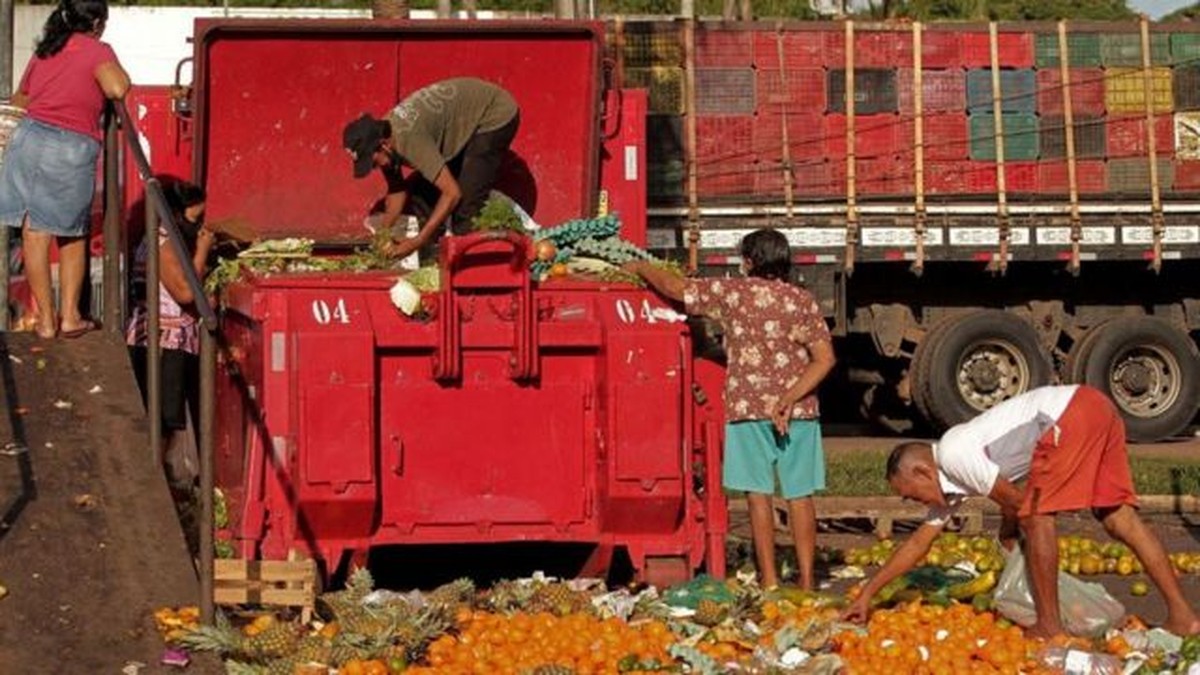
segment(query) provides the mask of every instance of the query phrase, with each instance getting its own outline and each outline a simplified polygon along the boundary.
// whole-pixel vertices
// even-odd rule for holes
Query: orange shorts
[[[1056,425],[1042,436],[1035,447],[1019,516],[1050,514],[1063,511],[1112,507],[1124,504],[1136,506],[1137,500],[1129,465],[1123,422],[1113,405],[1104,394],[1093,388],[1080,386]]]

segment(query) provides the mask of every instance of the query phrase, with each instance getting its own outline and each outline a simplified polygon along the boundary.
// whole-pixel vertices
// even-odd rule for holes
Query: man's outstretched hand
[[[416,238],[406,238],[399,241],[392,241],[384,246],[384,253],[391,257],[403,259],[415,252],[420,248],[420,244]]]
[[[863,623],[868,619],[870,611],[869,599],[862,596],[852,602],[842,613],[840,618],[844,621],[856,623]]]

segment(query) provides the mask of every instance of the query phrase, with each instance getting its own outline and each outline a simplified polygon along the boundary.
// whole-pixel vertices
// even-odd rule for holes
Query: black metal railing
[[[194,420],[199,429],[200,490],[201,511],[199,521],[199,571],[202,621],[210,624],[213,619],[213,473],[217,316],[192,265],[188,263],[192,258],[159,181],[154,175],[140,142],[136,127],[123,101],[113,101],[106,122],[104,165],[105,216],[104,223],[104,320],[111,330],[119,331],[123,325],[121,263],[123,253],[119,161],[120,131],[124,132],[128,155],[144,185],[146,260],[146,303],[147,315],[146,384],[149,445],[153,462],[158,465],[162,445],[161,408],[161,367],[159,286],[160,257],[157,233],[164,232],[183,270],[186,281],[192,293],[201,328],[200,353],[200,420]]]

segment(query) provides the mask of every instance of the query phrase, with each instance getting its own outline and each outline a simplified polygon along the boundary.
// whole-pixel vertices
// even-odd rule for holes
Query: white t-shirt
[[[1003,402],[967,422],[952,427],[932,449],[939,471],[939,480],[950,507],[931,507],[925,522],[942,525],[955,512],[965,496],[990,494],[998,476],[1015,483],[1028,475],[1033,452],[1039,439],[1056,425],[1077,390],[1077,385],[1039,387]]]

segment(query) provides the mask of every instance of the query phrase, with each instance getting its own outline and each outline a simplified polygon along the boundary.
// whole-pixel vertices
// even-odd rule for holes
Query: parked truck
[[[1158,440],[1186,432],[1200,405],[1200,369],[1194,337],[1200,323],[1200,30],[1194,24],[1096,23],[939,24],[620,22],[609,35],[617,81],[650,89],[651,244],[694,261],[704,274],[735,272],[737,242],[744,233],[764,225],[782,229],[834,327],[841,369],[824,393],[850,393],[826,411],[855,410],[898,431],[943,429],[1029,388],[1053,382],[1078,382],[1100,387],[1116,402],[1132,440]]]

